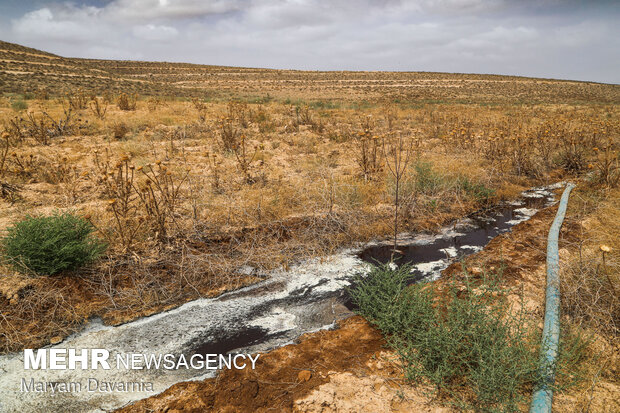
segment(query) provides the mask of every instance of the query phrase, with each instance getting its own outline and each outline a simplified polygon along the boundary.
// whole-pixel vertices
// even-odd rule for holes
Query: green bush
[[[466,195],[470,197],[478,203],[488,203],[495,195],[495,190],[487,187],[483,183],[472,182],[469,178],[465,177],[460,177],[458,180],[458,186]]]
[[[430,196],[438,194],[441,191],[449,187],[451,183],[450,183],[448,178],[435,171],[432,164],[428,162],[419,161],[414,165],[415,175],[415,189],[419,192]]]
[[[28,105],[24,100],[20,99],[12,102],[11,105],[12,109],[16,111],[22,111],[28,109]]]
[[[486,274],[475,285],[466,279],[462,284],[452,279],[445,282],[440,291],[425,282],[407,287],[407,281],[411,279],[410,268],[402,267],[393,271],[387,266],[373,267],[368,276],[358,278],[350,290],[353,303],[358,307],[357,312],[382,331],[385,335],[389,345],[398,355],[408,381],[418,383],[422,380],[435,386],[440,395],[447,396],[462,410],[489,412],[516,412],[528,401],[534,386],[539,382],[538,362],[540,331],[526,315],[523,308],[515,313],[508,311],[507,290],[499,286],[499,274]],[[558,377],[565,377],[564,372],[575,371],[575,366],[583,358],[587,345],[580,337],[571,337],[561,349]],[[571,380],[561,380],[566,384],[574,384],[579,381],[571,375]]]
[[[105,251],[106,245],[96,238],[93,233],[94,228],[86,219],[67,213],[56,213],[50,216],[29,216],[8,228],[7,233],[1,240],[3,260],[21,272],[45,275],[52,275],[67,270],[73,270],[93,261]]]
[[[359,313],[383,332],[389,335],[396,334],[404,329],[409,324],[416,321],[419,314],[430,311],[427,307],[419,311],[413,311],[403,303],[413,304],[406,299],[409,291],[406,287],[409,281],[413,278],[410,272],[410,267],[405,265],[393,270],[386,266],[375,266],[366,277],[359,276],[353,283],[354,287],[349,290],[353,303],[357,308]],[[422,304],[430,306],[431,300],[419,300],[415,304]]]

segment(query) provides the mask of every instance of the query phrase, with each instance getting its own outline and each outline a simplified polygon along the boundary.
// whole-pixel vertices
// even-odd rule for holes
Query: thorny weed
[[[589,169],[594,169],[596,182],[611,188],[616,187],[620,181],[620,171],[619,154],[615,147],[614,142],[609,138],[602,148],[594,147],[593,151],[596,157],[594,163],[588,165]]]
[[[358,134],[358,151],[357,162],[361,170],[363,176],[366,181],[371,180],[382,170],[382,161],[381,138],[373,133],[373,126],[370,117],[366,117],[362,124],[362,130]]]
[[[75,92],[71,93],[67,93],[65,96],[66,103],[68,107],[74,110],[86,109],[89,100],[85,93],[83,89],[79,88]]]
[[[110,243],[120,244],[125,252],[131,249],[145,221],[145,217],[139,214],[137,202],[138,196],[135,190],[134,182],[135,178],[135,167],[131,164],[128,156],[124,156],[114,164],[111,163],[109,154],[106,150],[105,160],[96,150],[94,159],[95,171],[93,175],[95,182],[101,189],[103,195],[107,200],[107,209],[113,213],[113,226],[107,230],[99,229]]]
[[[117,105],[120,110],[127,111],[135,111],[137,106],[138,95],[134,93],[134,94],[121,93],[117,100]]]
[[[192,99],[192,103],[195,109],[197,110],[199,118],[199,121],[203,123],[206,121],[208,108],[207,104],[203,101],[197,98],[193,98],[195,99]]]
[[[219,141],[222,151],[227,152],[232,152],[237,143],[240,133],[236,127],[233,119],[229,117],[222,116],[219,121],[218,130],[219,128]]]
[[[95,97],[94,98],[89,104],[90,111],[92,112],[94,116],[101,120],[104,120],[107,110],[107,104],[103,98]]]
[[[180,206],[180,197],[183,184],[187,181],[191,168],[188,167],[185,172],[180,178],[176,179],[168,166],[160,161],[156,161],[155,165],[149,164],[144,167],[137,168],[146,178],[144,182],[138,187],[134,186],[134,189],[137,193],[141,201],[149,222],[157,240],[161,242],[167,241],[169,224],[176,221],[178,217],[177,213]]]
[[[216,193],[222,193],[221,178],[221,174],[220,170],[222,162],[220,158],[215,153],[211,153],[207,152],[205,155],[207,159],[211,173],[211,184],[212,190]]]
[[[237,143],[232,147],[238,167],[244,177],[244,181],[248,184],[253,184],[257,182],[258,176],[253,175],[253,171],[255,168],[255,161],[257,161],[257,155],[262,148],[263,147],[257,145],[250,149],[246,136],[243,133]],[[264,162],[262,160],[258,160],[257,165],[259,168],[263,166]]]

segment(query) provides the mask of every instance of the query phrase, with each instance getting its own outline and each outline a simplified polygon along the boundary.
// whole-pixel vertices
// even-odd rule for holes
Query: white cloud
[[[247,2],[239,0],[115,0],[105,7],[106,12],[115,18],[136,20],[141,21],[152,19],[167,19],[194,18],[225,13],[239,10],[242,5]]]
[[[562,3],[551,0],[541,2],[497,0],[231,0],[114,0],[99,7],[77,5],[70,3],[53,3],[18,17],[3,32],[7,39],[64,55],[107,58],[132,58],[260,67],[312,69],[417,70],[515,74],[619,82],[619,29],[613,12],[589,9],[586,16],[580,8],[561,7]],[[551,7],[544,13],[538,13],[540,7]]]
[[[146,24],[148,25],[144,25],[133,27],[133,33],[136,37],[147,40],[153,40],[162,41],[169,40],[175,38],[178,34],[178,30],[173,27],[162,25]]]
[[[107,23],[99,18],[100,10],[96,8],[92,7],[53,9],[46,7],[29,12],[20,18],[12,22],[12,28],[15,33],[25,39],[33,39],[56,40],[72,42],[95,41],[109,30]]]
[[[75,21],[68,20],[64,21],[56,19],[50,8],[43,8],[28,13],[14,23],[13,27],[16,32],[29,36],[47,36],[59,38],[69,38],[82,35],[84,29],[80,24]]]

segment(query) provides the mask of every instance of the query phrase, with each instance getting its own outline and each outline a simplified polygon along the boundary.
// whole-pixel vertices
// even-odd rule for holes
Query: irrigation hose
[[[542,381],[541,385],[534,391],[530,409],[530,413],[548,413],[552,412],[553,388],[555,377],[555,369],[558,353],[560,329],[559,316],[560,293],[559,260],[558,244],[559,232],[565,216],[569,195],[575,184],[568,183],[562,195],[556,215],[549,232],[547,246],[546,268],[547,278],[545,315],[541,346],[541,355],[539,369]]]

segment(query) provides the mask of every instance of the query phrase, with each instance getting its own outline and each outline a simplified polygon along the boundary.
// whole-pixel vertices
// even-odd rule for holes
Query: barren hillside
[[[269,97],[286,99],[302,96],[306,99],[329,100],[342,99],[363,101],[377,99],[415,104],[434,103],[572,103],[583,102],[607,104],[620,102],[620,86],[583,82],[490,75],[433,73],[427,72],[374,72],[336,71],[328,72],[243,68],[176,63],[104,60],[67,58],[10,43],[0,41],[0,91],[16,93],[36,93],[42,89],[55,96],[77,88],[100,94],[107,90],[111,92],[136,92],[143,95],[207,97],[212,98],[246,97],[255,99]]]

